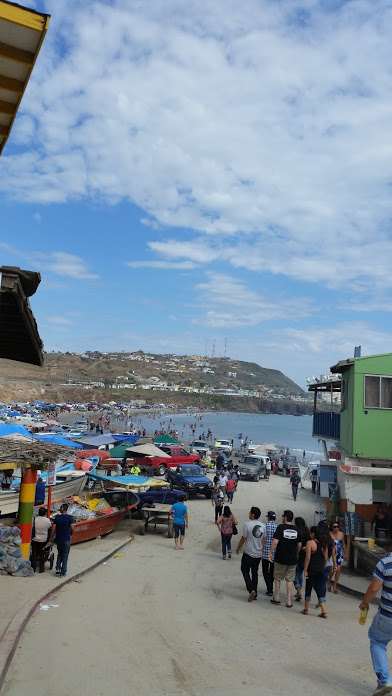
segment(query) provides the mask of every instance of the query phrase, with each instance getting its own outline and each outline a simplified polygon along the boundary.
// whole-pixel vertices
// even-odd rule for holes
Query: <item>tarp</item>
[[[0,424],[0,437],[14,433],[18,433],[24,435],[30,439],[31,439],[31,435],[27,429],[23,425],[11,424]]]
[[[117,486],[121,486],[127,488],[143,487],[150,488],[165,488],[169,487],[169,483],[160,479],[156,479],[133,475],[121,476],[106,476],[88,472],[88,474],[93,479],[107,482]]]
[[[170,435],[160,435],[154,438],[154,443],[167,444],[171,444],[180,445],[181,443]]]
[[[62,445],[71,448],[81,448],[82,446],[81,444],[68,439],[60,435],[47,435],[43,434],[38,434],[34,435],[34,439],[38,441],[57,444],[58,445]]]
[[[115,438],[111,435],[97,435],[97,436],[87,439],[80,440],[84,449],[93,449],[97,448],[102,445],[112,444],[116,442]]]
[[[115,434],[113,436],[118,443],[128,442],[131,445],[147,443],[152,443],[154,440],[150,437],[145,437],[137,435]]]
[[[159,457],[170,458],[169,455],[164,452],[153,444],[145,444],[143,445],[135,445],[127,449],[127,451],[130,455],[141,456]]]

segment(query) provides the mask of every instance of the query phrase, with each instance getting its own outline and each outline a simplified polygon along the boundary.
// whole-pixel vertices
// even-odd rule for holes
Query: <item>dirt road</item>
[[[72,583],[50,601],[60,607],[36,612],[24,634],[2,695],[13,696],[28,693],[32,696],[97,696],[139,694],[151,696],[235,696],[321,694],[325,696],[367,696],[376,688],[368,647],[367,630],[359,625],[358,601],[348,597],[327,595],[328,621],[319,619],[313,602],[309,617],[298,614],[303,605],[295,603],[292,609],[270,604],[261,576],[258,601],[248,604],[238,556],[226,561],[221,560],[219,532],[213,523],[213,509],[210,502],[201,497],[188,503],[190,526],[183,551],[174,551],[174,543],[160,532],[138,537],[123,553],[89,575],[80,583]],[[298,501],[293,503],[287,480],[272,476],[270,482],[241,482],[232,509],[243,524],[251,505],[260,505],[264,517],[268,509],[275,510],[279,518],[283,508],[290,508],[312,523],[316,506],[309,490],[299,492]]]

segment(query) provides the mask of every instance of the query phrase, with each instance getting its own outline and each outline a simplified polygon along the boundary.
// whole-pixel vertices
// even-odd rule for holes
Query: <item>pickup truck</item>
[[[281,455],[277,462],[277,468],[275,469],[276,473],[280,473],[284,476],[289,477],[291,469],[298,469],[300,462],[297,456],[293,455]]]
[[[187,494],[187,496],[198,493],[200,494],[204,494],[206,498],[212,498],[213,483],[208,477],[204,475],[200,466],[192,465],[181,465],[175,469],[166,469],[165,476],[170,483],[171,488],[179,488]]]
[[[266,464],[270,457],[259,455],[245,455],[238,463],[241,479],[249,478],[255,482],[259,481],[261,475],[265,480],[266,476]]]
[[[232,448],[231,441],[227,439],[220,439],[216,441],[214,445],[214,449],[219,450],[226,454],[227,455],[231,455],[233,447]]]
[[[191,464],[200,465],[201,461],[200,456],[194,453],[191,454],[180,446],[170,445],[163,445],[159,447],[164,452],[170,456],[168,457],[142,457],[141,466],[149,466],[153,467],[156,475],[164,475],[167,469],[176,468],[180,465],[185,464]]]

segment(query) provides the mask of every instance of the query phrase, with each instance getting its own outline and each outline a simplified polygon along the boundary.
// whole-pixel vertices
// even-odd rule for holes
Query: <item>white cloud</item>
[[[35,265],[37,270],[42,271],[48,271],[59,276],[74,278],[80,280],[94,280],[99,278],[99,275],[90,273],[86,262],[79,256],[60,251],[52,252],[45,252],[38,251],[28,252],[24,250],[18,249],[6,243],[0,243],[0,247],[10,256],[17,260],[21,259],[30,266]]]
[[[375,284],[382,288],[391,284],[388,262],[392,251],[390,235],[392,164],[390,134],[392,103],[390,38],[392,23],[389,5],[366,0],[356,3],[327,3],[259,0],[226,1],[224,16],[217,0],[201,0],[192,4],[169,0],[141,4],[136,0],[114,0],[109,4],[59,0],[40,58],[23,101],[19,128],[12,137],[27,147],[21,154],[3,155],[0,188],[8,197],[28,202],[52,203],[89,197],[110,202],[131,200],[147,213],[142,222],[160,228],[173,227],[199,231],[215,238],[203,252],[199,243],[193,248],[201,263],[208,263],[219,252],[234,266],[265,270],[334,287],[349,285],[359,292]],[[198,262],[184,252],[183,260]],[[157,241],[150,248],[160,254]]]
[[[227,275],[219,273],[209,273],[209,280],[196,286],[196,290],[201,294],[201,306],[208,307],[204,314],[193,320],[196,323],[205,325],[212,328],[236,328],[250,326],[255,326],[267,321],[279,319],[290,319],[295,321],[308,315],[315,311],[311,301],[306,298],[295,298],[279,297],[275,292],[273,299],[248,289],[241,281]]]
[[[42,219],[41,213],[37,212],[33,214],[33,218],[37,223],[41,223]]]
[[[68,318],[62,315],[57,315],[59,316],[47,316],[46,321],[50,324],[61,326],[68,326],[72,324],[74,322]]]

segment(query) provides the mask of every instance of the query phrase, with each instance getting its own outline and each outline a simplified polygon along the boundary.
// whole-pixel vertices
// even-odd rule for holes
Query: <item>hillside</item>
[[[148,385],[165,389],[160,400],[173,401],[165,397],[178,395],[184,403],[184,396],[195,396],[199,402],[214,392],[227,397],[227,390],[236,392],[241,400],[247,398],[274,400],[304,396],[303,390],[280,371],[262,367],[257,364],[224,358],[206,358],[198,356],[186,356],[146,354],[141,351],[130,353],[124,351],[120,353],[109,353],[89,352],[84,354],[68,353],[46,353],[43,368],[0,359],[0,400],[5,401],[13,399],[24,400],[33,399],[45,395],[45,400],[64,401],[78,398],[70,393],[81,392],[79,400],[110,400],[120,393],[129,400],[135,399],[140,391],[147,402],[156,402],[158,395],[154,390],[146,389]],[[192,395],[186,392],[196,390]]]

